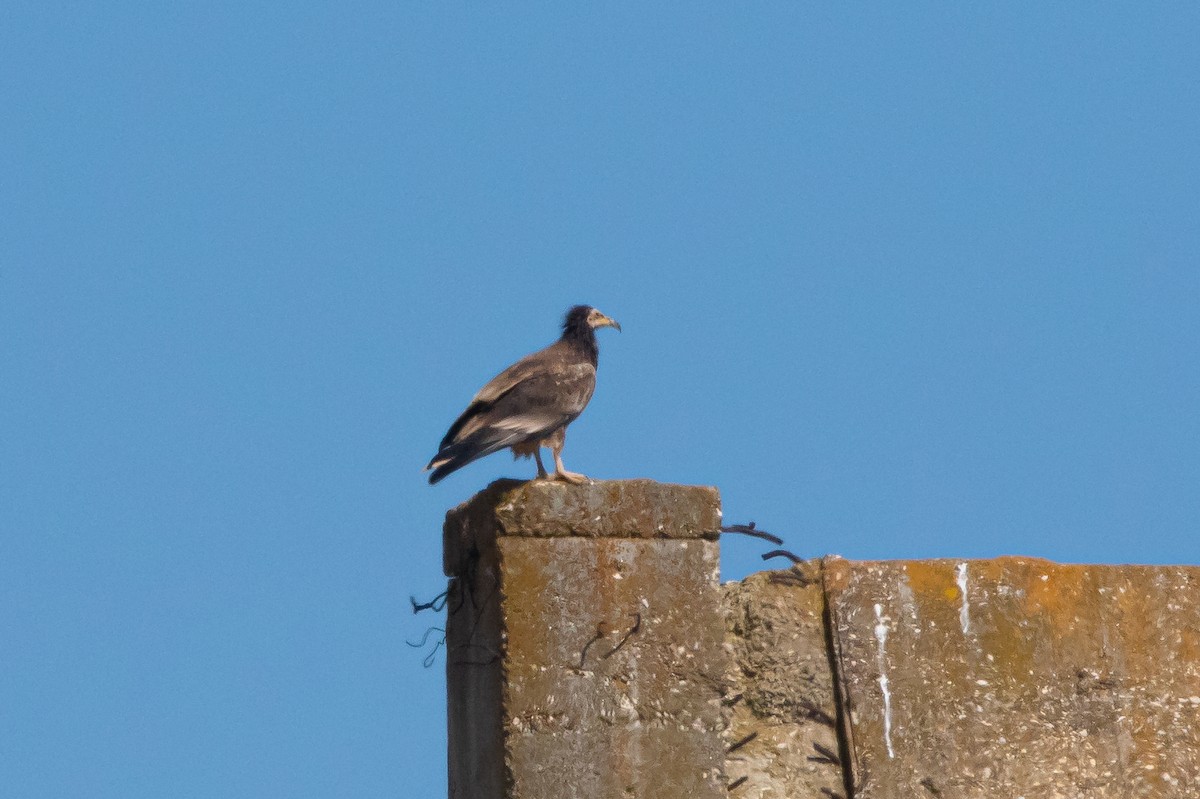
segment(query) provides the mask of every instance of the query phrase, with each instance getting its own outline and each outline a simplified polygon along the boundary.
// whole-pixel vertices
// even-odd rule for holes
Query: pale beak
[[[621,325],[616,321],[605,315],[601,314],[600,318],[594,326],[596,328],[608,326],[617,329],[620,333],[621,329]]]

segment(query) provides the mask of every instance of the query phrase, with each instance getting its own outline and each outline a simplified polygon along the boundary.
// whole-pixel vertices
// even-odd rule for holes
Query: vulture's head
[[[604,327],[613,327],[620,331],[621,325],[597,309],[586,305],[578,305],[571,308],[564,317],[563,328],[564,334],[586,331],[592,331]]]

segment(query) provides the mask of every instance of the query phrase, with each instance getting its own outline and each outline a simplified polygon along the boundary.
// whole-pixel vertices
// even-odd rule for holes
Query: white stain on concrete
[[[891,715],[891,698],[887,673],[886,654],[886,646],[888,631],[887,618],[882,615],[882,608],[881,604],[875,604],[874,609],[876,620],[874,631],[878,646],[877,657],[877,663],[879,671],[879,684],[883,698],[884,710],[884,738],[889,758],[894,760],[894,751],[891,739],[892,720]]]
[[[903,609],[909,616],[914,629],[919,633],[918,616],[914,594],[910,583],[907,566],[906,564],[903,578],[898,584],[898,592]]]
[[[960,624],[963,634],[969,633],[970,627],[970,612],[968,592],[968,564],[964,562],[957,565],[956,570],[956,583],[960,591],[961,596],[960,619]]]

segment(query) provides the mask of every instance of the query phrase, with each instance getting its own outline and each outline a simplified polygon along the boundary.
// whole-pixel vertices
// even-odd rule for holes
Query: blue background
[[[410,613],[409,599],[439,592],[441,514],[499,475],[529,476],[533,466],[493,455],[430,489],[419,470],[474,390],[511,360],[552,340],[567,305],[589,302],[623,322],[625,333],[602,331],[599,391],[568,439],[566,465],[600,478],[643,477],[720,486],[728,522],[754,520],[803,554],[877,558],[1029,554],[1070,561],[1197,563],[1200,516],[1200,223],[1200,13],[1193,4],[977,8],[943,4],[804,10],[790,4],[539,7],[479,3],[178,4],[6,2],[0,22],[0,795],[16,797],[441,797],[445,789],[442,655],[407,646],[439,619]],[[725,577],[757,570],[762,541],[725,540]]]

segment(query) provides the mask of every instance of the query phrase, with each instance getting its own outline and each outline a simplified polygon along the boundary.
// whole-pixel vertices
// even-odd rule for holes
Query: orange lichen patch
[[[506,649],[515,648],[518,652],[533,648],[546,634],[547,615],[561,610],[539,603],[537,599],[546,595],[554,577],[552,569],[544,562],[526,558],[506,558],[505,549],[511,547],[511,541],[498,541],[505,577],[503,585],[497,586],[502,592],[501,600],[508,610],[503,619],[506,645]]]
[[[903,578],[911,591],[917,616],[923,624],[931,622],[952,627],[959,625],[963,596],[957,584],[955,570],[959,562],[946,560],[908,561],[903,563]]]
[[[1004,585],[1022,592],[1029,575],[1049,573],[1064,567],[1059,564],[1044,559],[1012,556],[1005,556],[993,559],[969,561],[972,578],[990,585]]]
[[[841,589],[828,597],[836,625],[838,669],[846,700],[855,710],[852,765],[861,795],[887,799],[925,795],[933,782],[941,794],[976,799],[1004,796],[1086,795],[1091,799],[1194,796],[1200,766],[1200,651],[1200,569],[1177,567],[1064,566],[1037,559],[1006,558],[989,561],[946,561],[850,564]]]
[[[1183,628],[1179,634],[1180,636],[1176,652],[1180,661],[1186,663],[1196,663],[1200,662],[1200,630],[1193,628]]]
[[[1028,569],[1024,577],[1025,611],[1028,616],[1043,615],[1052,626],[1062,630],[1069,629],[1077,617],[1088,580],[1087,567],[1083,566],[1042,563]]]
[[[957,602],[961,596],[955,582],[955,561],[935,560],[932,561],[909,561],[904,563],[904,570],[911,588],[915,596],[923,600],[934,598],[951,602]]]
[[[981,570],[981,574],[986,574],[996,577],[1000,577],[1016,569],[1029,568],[1054,568],[1064,565],[1047,559],[1034,557],[1007,555],[985,560],[972,561],[973,566]]]

